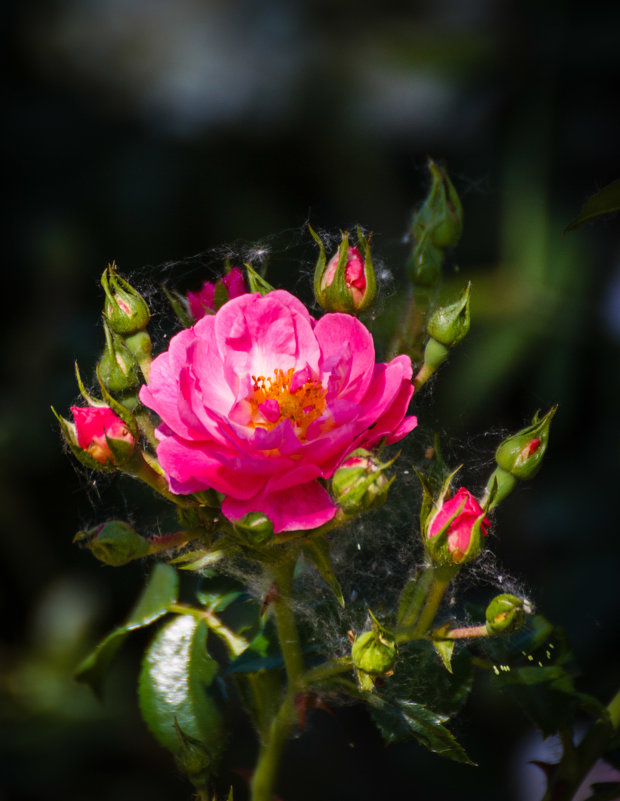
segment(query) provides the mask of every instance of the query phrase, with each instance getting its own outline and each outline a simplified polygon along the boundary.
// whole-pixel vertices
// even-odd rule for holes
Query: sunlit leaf
[[[206,650],[207,629],[205,623],[190,615],[183,615],[175,618],[161,629],[145,654],[138,687],[140,709],[147,726],[161,744],[174,754],[180,766],[197,785],[210,773],[213,764],[220,752],[223,738],[221,713],[209,690],[219,666]]]
[[[176,602],[178,593],[178,577],[176,571],[171,566],[160,563],[156,565],[149,581],[125,623],[107,635],[79,665],[75,673],[75,678],[90,685],[96,693],[100,695],[103,680],[107,669],[114,656],[130,631],[148,626],[168,612],[168,605]]]

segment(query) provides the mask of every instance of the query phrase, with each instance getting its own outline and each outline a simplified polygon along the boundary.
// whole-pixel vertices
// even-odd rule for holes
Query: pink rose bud
[[[111,409],[107,407],[70,407],[75,423],[75,433],[78,446],[84,451],[96,462],[104,466],[110,464],[116,465],[124,463],[132,455],[135,444],[134,438],[125,422]]]
[[[206,315],[216,312],[224,303],[247,292],[243,273],[240,268],[236,267],[215,282],[205,281],[198,292],[188,292],[187,297],[190,313],[194,321],[197,321]]]
[[[124,279],[118,274],[116,265],[113,261],[102,274],[101,283],[106,296],[104,315],[111,330],[116,334],[129,335],[144,331],[150,319],[150,312],[147,304],[143,297]]]
[[[467,489],[461,487],[453,497],[440,503],[436,512],[427,520],[427,530],[428,546],[432,557],[440,561],[451,561],[458,564],[472,559],[479,553],[481,546],[481,535],[486,536],[490,522],[481,506]],[[448,554],[444,553],[446,543]]]
[[[312,234],[320,247],[320,255],[315,269],[314,284],[315,296],[320,305],[327,311],[357,313],[365,310],[372,304],[376,291],[376,282],[368,243],[358,228],[358,242],[364,254],[356,247],[349,247],[348,233],[344,234],[338,251],[327,264],[324,248],[318,236],[311,230]]]

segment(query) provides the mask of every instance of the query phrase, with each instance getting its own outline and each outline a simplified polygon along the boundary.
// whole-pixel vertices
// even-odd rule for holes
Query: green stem
[[[164,476],[155,470],[147,461],[144,454],[140,451],[137,451],[127,464],[123,466],[123,472],[141,480],[148,485],[163,497],[177,505],[186,508],[191,507],[195,507],[195,502],[189,498],[185,496],[172,493]]]
[[[443,567],[438,566],[429,568],[430,578],[426,591],[425,601],[416,622],[411,626],[396,632],[396,642],[400,643],[422,638],[426,635],[433,622],[446,590],[451,580],[458,573],[458,567],[447,566]]]
[[[547,789],[542,801],[571,801],[590,770],[603,753],[620,728],[620,692],[619,690],[600,716],[595,722],[579,744],[574,747],[565,743],[562,758],[548,783]]]
[[[485,637],[489,637],[490,634],[485,623],[479,626],[456,628],[443,632],[437,632],[435,637],[431,631],[431,634],[434,639],[444,640],[467,639],[471,639]]]
[[[217,636],[224,641],[232,657],[237,657],[247,649],[249,644],[246,639],[236,634],[223,624],[219,618],[212,612],[206,609],[199,609],[188,605],[176,603],[172,603],[167,606],[168,611],[175,614],[187,615],[191,615],[198,619],[204,620],[208,628]]]
[[[280,708],[271,723],[265,738],[261,742],[258,760],[251,784],[251,801],[272,801],[275,783],[283,750],[296,719],[295,697],[300,688],[304,665],[296,622],[291,603],[291,599],[294,569],[299,552],[298,548],[285,549],[279,560],[269,565],[266,571],[277,588],[271,606],[274,612],[278,636],[286,670],[288,687]]]

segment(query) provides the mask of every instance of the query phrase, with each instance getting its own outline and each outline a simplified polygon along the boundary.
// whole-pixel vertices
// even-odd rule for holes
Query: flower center
[[[321,416],[325,408],[325,400],[326,390],[319,381],[309,380],[291,390],[291,385],[295,372],[293,368],[285,372],[277,367],[274,371],[274,377],[252,376],[253,388],[253,395],[250,399],[254,424],[271,430],[284,418],[288,418],[295,425],[299,438],[305,438],[309,425]]]

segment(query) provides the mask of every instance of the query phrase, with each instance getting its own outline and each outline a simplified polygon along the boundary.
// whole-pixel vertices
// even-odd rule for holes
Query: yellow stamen
[[[252,376],[253,388],[253,397],[249,398],[252,409],[252,415],[255,425],[271,430],[284,418],[290,419],[296,428],[296,432],[300,438],[305,438],[309,425],[321,416],[325,408],[325,399],[326,391],[319,381],[308,381],[294,391],[289,388],[295,371],[291,367],[286,373],[277,367],[274,371],[274,377]],[[279,418],[273,422],[267,419],[260,412],[258,407],[267,400],[277,400],[279,407]]]

